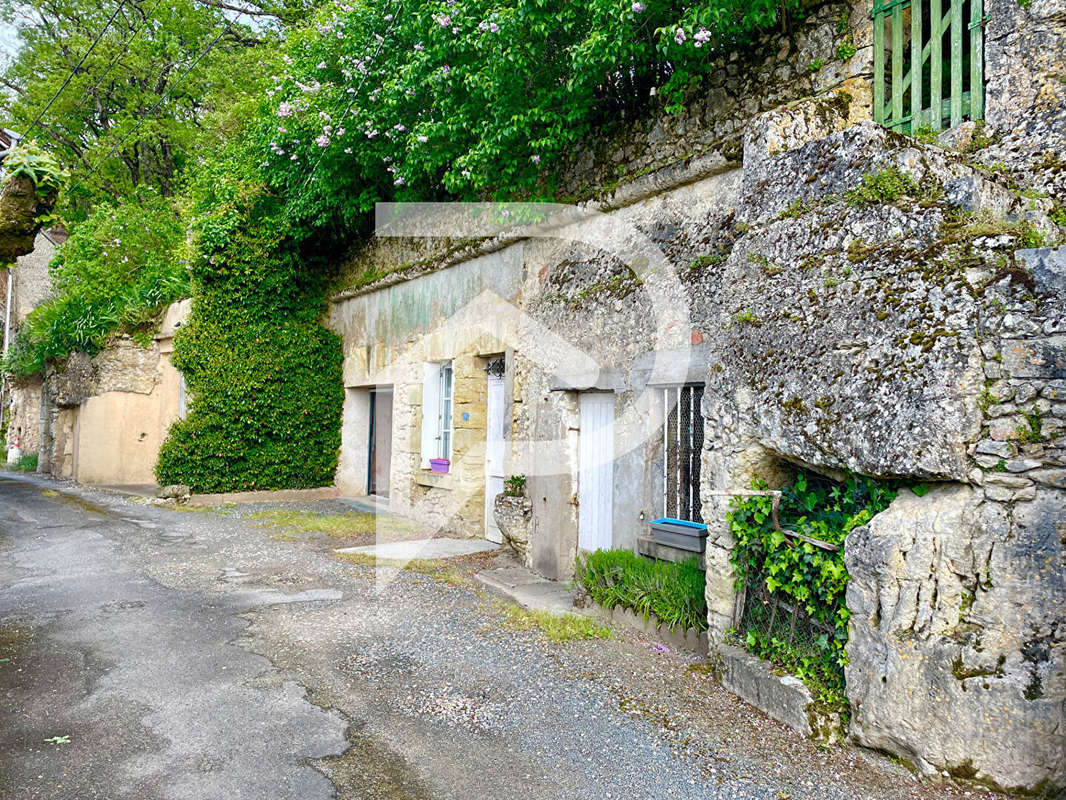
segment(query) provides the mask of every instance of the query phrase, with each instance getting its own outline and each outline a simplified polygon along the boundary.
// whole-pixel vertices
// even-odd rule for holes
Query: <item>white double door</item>
[[[613,393],[586,392],[579,396],[580,429],[579,434],[579,477],[578,492],[579,518],[578,522],[579,548],[586,551],[612,548],[613,510],[614,414],[615,397]]]

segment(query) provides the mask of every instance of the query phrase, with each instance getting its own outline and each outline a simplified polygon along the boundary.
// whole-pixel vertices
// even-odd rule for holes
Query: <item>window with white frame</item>
[[[701,455],[703,444],[703,421],[701,409],[704,386],[698,385],[662,388],[663,417],[664,421],[663,444],[663,517],[702,523],[700,488]]]
[[[421,456],[422,468],[426,469],[430,468],[430,459],[451,459],[453,432],[453,362],[429,362],[424,365]]]

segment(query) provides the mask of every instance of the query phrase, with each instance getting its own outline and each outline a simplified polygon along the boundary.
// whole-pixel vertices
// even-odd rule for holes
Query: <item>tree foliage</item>
[[[560,158],[623,110],[644,108],[657,87],[676,108],[709,69],[713,54],[741,47],[760,31],[780,21],[780,14],[799,11],[799,0],[649,0],[645,2],[542,0],[434,0],[412,4],[385,2],[329,5],[310,26],[291,36],[281,69],[269,91],[272,100],[252,130],[264,182],[290,198],[294,216],[316,226],[355,226],[376,201],[531,196]]]
[[[256,33],[247,26],[247,16],[229,26],[223,9],[190,0],[103,0],[32,0],[7,6],[0,15],[18,29],[19,50],[0,78],[7,92],[0,94],[0,125],[36,138],[70,170],[72,194],[60,201],[72,219],[82,218],[97,198],[117,202],[142,185],[155,188],[165,195],[173,193],[179,175],[186,165],[216,148],[225,136],[238,129],[240,105],[259,93],[264,72],[277,48],[277,37],[268,30]],[[68,77],[70,81],[34,129],[29,127]],[[183,75],[198,56],[206,52],[193,70]],[[90,46],[102,30],[104,35],[90,53]],[[104,27],[118,7],[118,12],[110,26]],[[213,39],[224,32],[215,45],[207,50]]]

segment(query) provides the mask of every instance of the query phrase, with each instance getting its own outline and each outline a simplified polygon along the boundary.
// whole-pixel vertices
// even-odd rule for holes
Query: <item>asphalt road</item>
[[[81,491],[11,474],[0,477],[0,797],[21,800],[171,800],[258,800],[480,798],[527,800],[570,798],[825,798],[962,797],[961,789],[921,785],[897,765],[851,748],[817,749],[724,692],[688,654],[668,654],[638,637],[554,645],[535,631],[515,630],[504,611],[471,589],[424,575],[347,565],[332,555],[336,540],[274,534],[249,520],[247,510],[197,513],[146,506],[105,492]]]

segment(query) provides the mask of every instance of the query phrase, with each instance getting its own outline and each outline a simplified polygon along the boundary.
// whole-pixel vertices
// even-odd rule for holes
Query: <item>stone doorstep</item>
[[[800,679],[790,675],[774,675],[769,663],[737,647],[722,644],[716,648],[719,660],[718,677],[723,686],[769,716],[809,738],[829,743],[844,740],[839,715],[819,710],[809,690]]]
[[[291,490],[252,491],[212,494],[191,494],[186,505],[198,507],[207,507],[228,504],[237,504],[267,502],[297,502],[334,499],[339,498],[339,489],[334,486],[309,489]]]
[[[540,577],[521,567],[505,567],[476,573],[473,578],[490,593],[498,597],[515,603],[526,608],[560,614],[581,612],[573,607],[573,593],[567,585]]]

